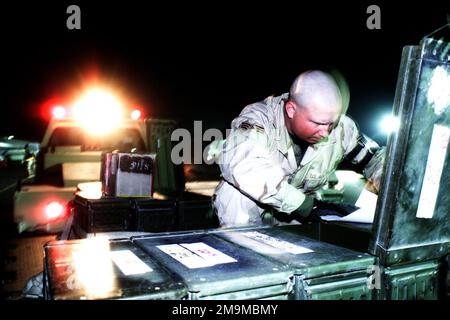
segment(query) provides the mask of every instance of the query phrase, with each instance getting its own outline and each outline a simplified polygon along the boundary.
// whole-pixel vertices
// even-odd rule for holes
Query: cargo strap
[[[74,211],[72,207],[70,210],[70,215],[67,221],[66,222],[63,232],[60,237],[59,240],[69,240],[70,235],[72,230],[72,226],[74,218]]]
[[[365,167],[370,161],[376,153],[380,148],[379,146],[375,144],[369,139],[362,134],[357,138],[357,144],[352,151],[347,154],[345,158],[352,163],[358,166],[359,169],[364,169]]]

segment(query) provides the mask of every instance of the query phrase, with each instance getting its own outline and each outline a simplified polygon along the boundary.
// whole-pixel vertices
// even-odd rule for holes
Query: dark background
[[[148,117],[180,119],[184,127],[191,127],[194,120],[204,120],[203,127],[227,128],[230,122],[246,104],[261,100],[272,94],[278,95],[287,91],[293,79],[302,71],[313,68],[335,68],[347,78],[351,92],[350,113],[359,123],[362,130],[384,145],[385,139],[378,128],[378,121],[383,113],[390,112],[394,96],[402,48],[406,45],[417,45],[422,37],[447,23],[447,15],[450,11],[448,1],[402,2],[389,3],[381,1],[311,1],[306,4],[299,1],[262,3],[258,1],[216,1],[152,2],[148,1],[92,2],[74,0],[70,2],[2,4],[0,21],[2,86],[0,98],[0,135],[13,134],[20,138],[41,141],[47,121],[42,117],[42,108],[65,99],[94,76],[102,83],[115,86],[131,98],[130,103],[143,107]],[[370,30],[366,28],[367,6],[377,4],[381,9],[381,30]],[[72,3],[81,7],[81,30],[67,30],[67,8]]]

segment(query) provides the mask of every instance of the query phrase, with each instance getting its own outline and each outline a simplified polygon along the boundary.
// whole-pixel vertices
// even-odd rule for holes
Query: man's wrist
[[[298,214],[303,217],[308,217],[312,210],[314,205],[314,198],[313,196],[305,195],[305,199],[299,207],[291,213],[293,213]]]

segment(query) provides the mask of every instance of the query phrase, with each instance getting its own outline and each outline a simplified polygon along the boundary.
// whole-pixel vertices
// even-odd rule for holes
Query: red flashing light
[[[61,106],[55,106],[52,110],[52,116],[56,119],[60,119],[58,120],[64,119],[67,113],[65,108]]]
[[[50,202],[45,208],[45,213],[48,220],[52,220],[61,217],[64,213],[64,205],[60,204],[62,203],[57,202],[53,201],[55,202]]]
[[[141,118],[141,114],[142,115],[140,110],[136,109],[132,111],[130,117],[131,115],[131,119],[134,120],[139,120]]]

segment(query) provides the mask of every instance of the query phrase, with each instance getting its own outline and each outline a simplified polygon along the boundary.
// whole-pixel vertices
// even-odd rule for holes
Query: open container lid
[[[380,189],[369,251],[380,257],[380,262],[386,266],[401,263],[428,260],[444,256],[449,252],[450,236],[450,150],[449,142],[450,128],[450,23],[422,39],[419,46],[407,46],[403,50],[395,97],[393,112],[400,120],[400,129],[389,138],[383,180]]]

